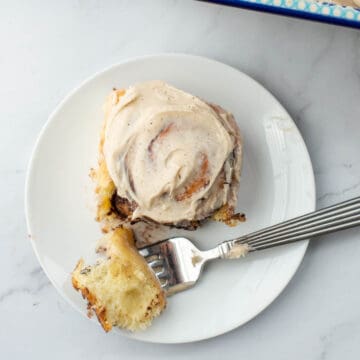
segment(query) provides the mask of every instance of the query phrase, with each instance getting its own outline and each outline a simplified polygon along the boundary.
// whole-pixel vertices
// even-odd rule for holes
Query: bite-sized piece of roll
[[[106,251],[107,259],[101,259],[93,266],[85,266],[84,261],[80,260],[72,274],[72,283],[75,289],[80,291],[88,303],[89,316],[94,312],[105,331],[109,331],[114,326],[125,328],[132,331],[144,329],[150,325],[154,318],[158,316],[166,306],[165,295],[159,282],[145,260],[138,252],[135,246],[132,231],[124,228],[118,228],[106,235],[103,240],[106,245]]]

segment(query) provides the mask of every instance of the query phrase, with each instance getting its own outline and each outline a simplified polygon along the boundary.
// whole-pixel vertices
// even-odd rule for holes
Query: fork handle
[[[236,258],[246,254],[247,252],[266,249],[295,242],[330,233],[349,228],[355,227],[360,225],[360,196],[325,208],[266,228],[235,239],[223,242],[219,245],[220,257],[225,258]]]

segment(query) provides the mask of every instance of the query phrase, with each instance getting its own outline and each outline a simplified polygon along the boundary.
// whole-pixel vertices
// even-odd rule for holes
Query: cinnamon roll
[[[232,115],[219,106],[208,103],[192,95],[160,81],[150,81],[134,85],[124,90],[113,90],[105,105],[105,121],[101,139],[99,169],[93,173],[97,181],[97,190],[99,197],[98,220],[106,222],[106,227],[113,228],[123,223],[151,222],[188,229],[194,229],[204,220],[210,217],[230,223],[235,219],[241,218],[234,210],[236,203],[242,159],[242,141],[239,129]]]

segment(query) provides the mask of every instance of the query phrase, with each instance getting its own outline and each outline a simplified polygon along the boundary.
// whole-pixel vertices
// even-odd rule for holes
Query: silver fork
[[[225,241],[214,248],[206,251],[201,251],[188,239],[184,237],[171,238],[139,250],[155,273],[167,295],[173,294],[187,289],[195,285],[199,278],[205,262],[215,259],[235,259],[252,252],[271,248],[277,246],[288,244],[360,225],[360,197],[355,198],[284,222],[231,240]]]

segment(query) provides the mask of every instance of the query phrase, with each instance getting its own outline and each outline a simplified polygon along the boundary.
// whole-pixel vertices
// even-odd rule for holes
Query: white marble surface
[[[0,1],[0,110],[0,179],[1,183],[0,224],[0,346],[1,358],[60,359],[181,359],[186,357],[204,359],[230,358],[279,360],[286,359],[360,359],[360,308],[359,265],[360,243],[358,228],[328,237],[311,245],[297,274],[284,292],[266,311],[246,325],[224,336],[200,343],[171,346],[138,343],[114,334],[103,334],[99,328],[80,316],[61,299],[40,269],[27,238],[23,209],[24,182],[28,160],[37,135],[53,108],[70,90],[96,71],[131,56],[160,52],[181,52],[205,55],[231,64],[252,76],[273,92],[294,117],[307,143],[315,170],[319,207],[358,195],[360,191],[360,32],[347,29],[184,0],[124,1]]]

